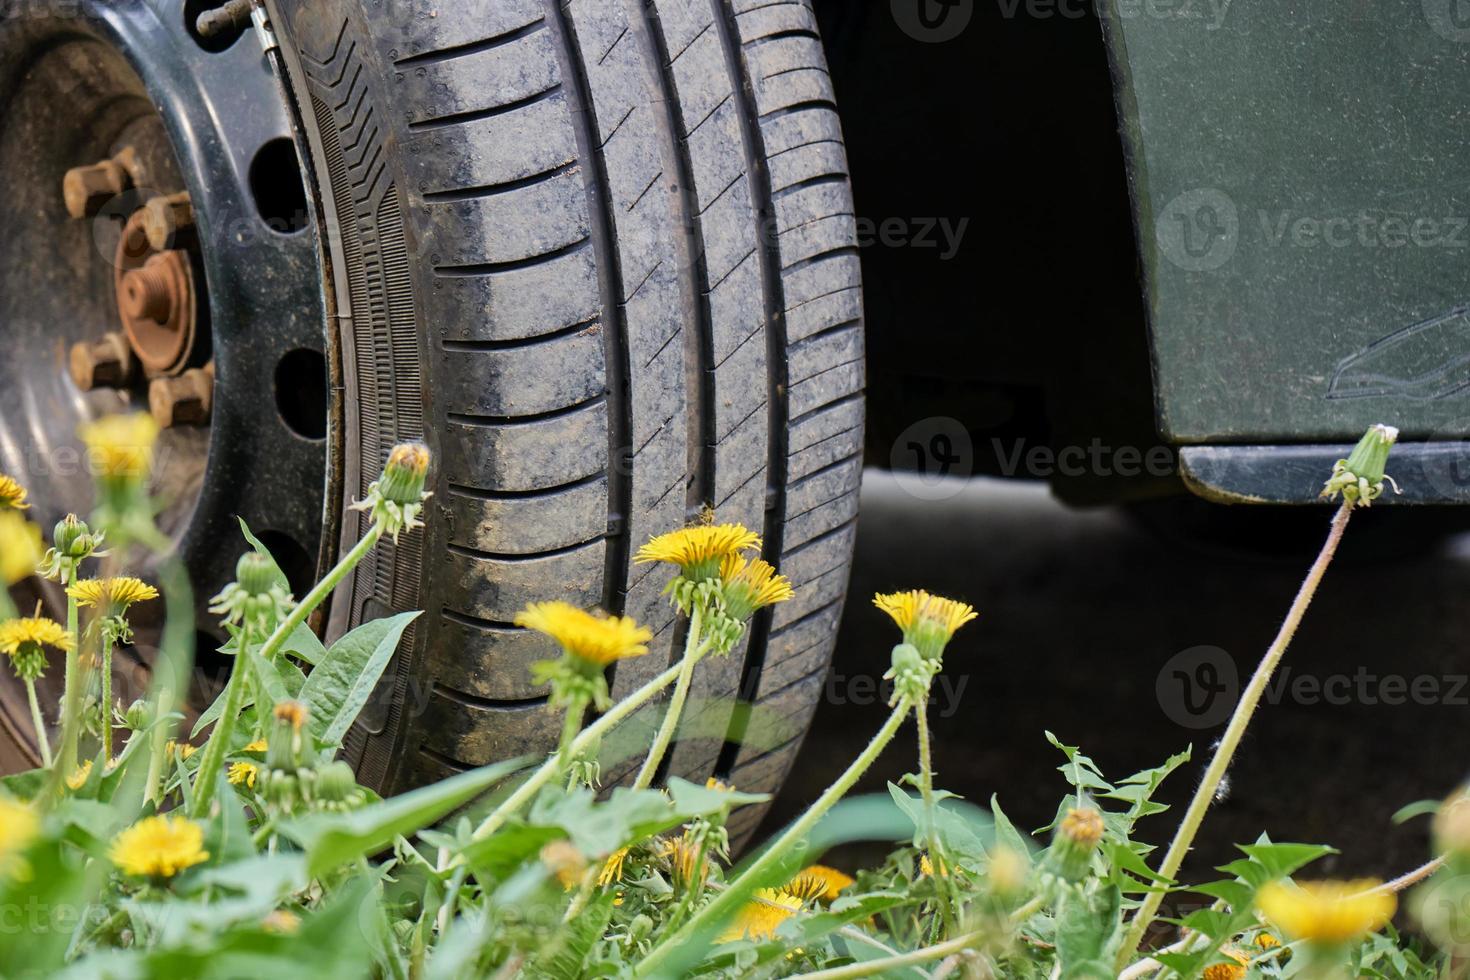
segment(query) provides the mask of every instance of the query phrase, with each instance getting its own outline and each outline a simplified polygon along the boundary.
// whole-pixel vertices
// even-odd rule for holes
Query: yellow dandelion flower
[[[718,575],[721,561],[728,556],[761,547],[761,537],[738,523],[689,527],[655,536],[639,549],[634,558],[635,563],[666,562],[680,566],[684,578],[693,581],[701,581]]]
[[[1272,882],[1261,889],[1257,897],[1257,907],[1264,916],[1292,938],[1327,944],[1341,944],[1355,941],[1387,924],[1396,910],[1396,897],[1391,893],[1378,891],[1378,881],[1363,880],[1345,882],[1331,881],[1297,884],[1280,881]]]
[[[595,665],[604,666],[615,661],[648,653],[646,643],[652,640],[652,631],[640,626],[630,617],[596,615],[561,601],[530,604],[513,618],[515,624],[552,637],[568,654]]]
[[[811,865],[801,872],[782,890],[805,901],[815,900],[823,902],[830,902],[836,899],[842,890],[854,884],[855,880],[841,871],[822,865]]]
[[[773,889],[763,888],[757,890],[751,900],[737,914],[734,921],[720,934],[716,941],[722,943],[746,939],[761,941],[771,938],[782,923],[788,920],[801,909],[802,903],[799,898]]]
[[[0,473],[0,510],[24,510],[29,508],[26,489],[15,480],[6,474]]]
[[[1281,946],[1280,940],[1274,935],[1268,932],[1260,932],[1255,939],[1255,944],[1259,950],[1268,952]]]
[[[39,527],[25,520],[17,511],[0,509],[0,587],[8,587],[33,575],[44,554]]]
[[[186,760],[196,753],[197,747],[188,743],[180,743],[175,740],[169,740],[166,745],[166,755],[169,760],[177,758],[180,760]]]
[[[183,817],[165,815],[145,818],[121,832],[115,839],[108,856],[125,874],[142,877],[169,878],[190,867],[208,860],[210,854],[203,849],[203,827],[198,823]]]
[[[580,884],[587,870],[588,864],[587,859],[577,847],[567,840],[556,840],[545,845],[540,852],[540,858],[543,865],[552,872],[564,889],[570,891]]]
[[[0,625],[0,651],[13,657],[29,645],[40,647],[50,646],[64,653],[73,647],[72,635],[64,627],[49,618],[28,617],[8,621]]]
[[[293,700],[288,700],[276,704],[273,710],[273,716],[277,722],[289,723],[294,731],[300,731],[307,721],[309,710],[303,703]]]
[[[300,927],[300,918],[294,913],[287,910],[275,910],[266,915],[261,924],[262,931],[283,935],[291,935],[297,933]]]
[[[686,835],[666,842],[660,855],[669,861],[672,878],[677,886],[683,891],[697,891],[703,887],[708,873],[708,865],[707,856],[699,844]]]
[[[874,605],[888,615],[901,630],[905,641],[915,647],[926,659],[935,660],[942,655],[944,648],[958,629],[978,616],[972,605],[933,595],[923,590],[912,591],[875,595]]]
[[[1206,968],[1202,974],[1203,980],[1243,980],[1249,970],[1250,958],[1239,951],[1226,949],[1221,951],[1233,962],[1214,964]]]
[[[159,432],[157,424],[150,415],[142,412],[125,415],[109,415],[81,427],[78,433],[88,449],[88,459],[97,475],[105,479],[140,480],[146,478],[151,468],[153,449]]]
[[[7,879],[28,878],[29,868],[22,855],[39,833],[40,817],[31,807],[0,795],[0,883]]]
[[[621,881],[624,873],[624,866],[630,850],[628,847],[623,847],[611,854],[606,860],[597,880],[599,886],[605,887],[615,882]]]
[[[707,778],[706,787],[708,789],[726,793],[730,793],[735,792],[735,787],[715,777],[712,776]]]
[[[106,614],[115,615],[123,613],[133,604],[158,598],[159,594],[156,588],[132,577],[117,577],[113,578],[81,580],[68,587],[67,594],[76,600],[79,607],[102,609]]]
[[[934,862],[927,853],[920,854],[919,863],[919,869],[921,877],[933,877],[935,873],[935,866]],[[939,864],[939,877],[948,877],[948,870],[941,860]]]
[[[721,559],[720,570],[727,615],[737,621],[744,622],[758,609],[791,599],[795,593],[789,580],[764,560],[749,561],[741,554],[730,554]]]
[[[254,753],[264,753],[268,751],[268,742],[264,739],[256,739],[245,746],[243,751]]]
[[[66,779],[67,785],[74,791],[79,790],[85,785],[93,769],[93,762],[85,759]]]
[[[255,787],[259,769],[253,762],[233,762],[228,768],[228,780],[230,784],[235,786],[244,785],[251,790]]]

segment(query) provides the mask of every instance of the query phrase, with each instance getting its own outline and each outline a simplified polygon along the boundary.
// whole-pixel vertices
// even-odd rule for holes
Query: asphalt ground
[[[1167,781],[1158,797],[1175,808],[1141,824],[1142,837],[1166,843],[1236,700],[1236,692],[1272,639],[1329,523],[1327,507],[1293,513],[1236,508],[1209,541],[1160,533],[1123,509],[1069,510],[1038,484],[983,480],[954,484],[945,499],[918,499],[898,476],[871,470],[865,478],[853,581],[824,698],[786,786],[760,833],[769,834],[800,812],[841,771],[881,723],[885,710],[876,688],[897,635],[871,603],[873,592],[919,587],[974,603],[981,617],[957,634],[931,708],[938,785],[982,805],[994,794],[1017,825],[1028,830],[1049,824],[1068,785],[1057,769],[1063,758],[1043,733],[1082,748],[1115,780],[1192,746],[1194,758]],[[1183,877],[1199,881],[1264,832],[1276,840],[1332,844],[1342,852],[1315,866],[1322,875],[1392,877],[1423,862],[1429,849],[1426,818],[1395,825],[1393,814],[1408,803],[1444,796],[1470,773],[1470,655],[1470,536],[1426,532],[1428,519],[1380,507],[1359,514],[1235,760],[1227,792],[1213,805]],[[862,781],[856,792],[883,793],[887,782],[916,767],[916,743],[910,726]],[[847,845],[828,857],[841,867],[879,860],[886,845]]]

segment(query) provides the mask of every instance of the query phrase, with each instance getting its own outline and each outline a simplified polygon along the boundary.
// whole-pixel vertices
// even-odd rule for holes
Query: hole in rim
[[[328,398],[328,378],[325,357],[321,352],[304,348],[289,351],[278,363],[275,373],[275,394],[278,412],[285,423],[293,432],[307,439],[320,440],[325,438],[327,430]]]
[[[295,538],[285,533],[272,530],[266,530],[257,534],[259,540],[267,549],[285,575],[294,596],[303,596],[311,589],[315,581],[315,560]]]
[[[308,223],[307,201],[300,163],[294,142],[287,137],[278,137],[269,141],[258,150],[250,166],[249,181],[256,209],[262,219],[271,230],[280,234],[296,234],[305,229]]]
[[[200,34],[197,27],[197,20],[202,13],[220,6],[224,0],[185,0],[183,13],[186,31],[198,46],[207,51],[215,53],[227,50],[245,33],[246,25],[207,38]]]

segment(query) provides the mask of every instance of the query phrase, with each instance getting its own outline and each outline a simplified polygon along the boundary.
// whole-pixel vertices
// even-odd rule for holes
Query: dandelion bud
[[[152,708],[144,699],[137,699],[127,709],[124,716],[126,727],[133,731],[140,731],[147,728],[151,724],[152,718]]]
[[[641,913],[632,920],[629,926],[629,938],[635,944],[647,938],[651,933],[655,925],[651,917]]]
[[[1436,850],[1458,864],[1470,864],[1470,789],[1465,789],[1456,794],[1444,803],[1436,817],[1434,825],[1434,836]]]
[[[273,710],[274,729],[269,738],[265,760],[270,769],[292,771],[300,769],[314,753],[315,748],[310,731],[306,724],[309,714],[306,705],[298,701],[288,700],[277,703]]]
[[[1324,485],[1322,496],[1332,499],[1340,492],[1345,501],[1356,506],[1368,506],[1382,494],[1384,480],[1393,481],[1384,474],[1388,456],[1399,435],[1397,428],[1380,424],[1370,427],[1346,460],[1340,460],[1335,464],[1332,476]]]
[[[933,673],[930,663],[914,645],[902,642],[893,648],[890,670],[883,675],[885,680],[892,680],[894,684],[894,703],[901,699],[907,699],[911,702],[927,698]]]
[[[348,802],[359,788],[355,774],[350,764],[338,759],[319,770],[316,790],[321,799],[331,802]]]
[[[276,584],[276,571],[274,565],[269,558],[255,551],[250,551],[242,555],[237,564],[236,580],[243,590],[251,596],[263,596],[268,594],[272,586]]]
[[[383,472],[380,491],[385,499],[401,505],[417,503],[424,492],[430,459],[429,449],[419,443],[406,443],[398,445],[391,451]]]
[[[1104,822],[1101,813],[1094,808],[1086,806],[1070,809],[1057,827],[1051,850],[1051,865],[1056,874],[1067,881],[1078,882],[1087,876],[1091,865],[1091,859],[1103,836]]]

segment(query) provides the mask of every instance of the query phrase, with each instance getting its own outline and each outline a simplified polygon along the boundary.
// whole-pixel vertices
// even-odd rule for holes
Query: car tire
[[[667,772],[700,781],[715,774],[748,791],[774,791],[790,767],[824,685],[851,564],[863,440],[863,318],[854,212],[838,116],[810,3],[761,0],[298,0],[272,0],[266,5],[300,117],[323,235],[341,400],[342,500],[362,497],[394,442],[422,438],[437,458],[426,529],[370,557],[330,616],[333,633],[398,609],[425,609],[347,745],[365,783],[392,792],[510,756],[546,753],[560,726],[527,668],[548,650],[511,620],[527,601],[560,599],[630,614],[656,632],[649,655],[616,665],[613,695],[624,695],[663,669],[682,649],[682,630],[662,593],[669,570],[630,562],[648,536],[684,525],[705,509],[763,531],[765,556],[794,581],[797,597],[757,618],[739,650],[701,664]],[[603,749],[603,780],[615,783],[637,764],[657,707]],[[344,544],[366,532],[366,518],[346,510]],[[733,820],[732,838],[749,835],[761,813],[754,809]]]

